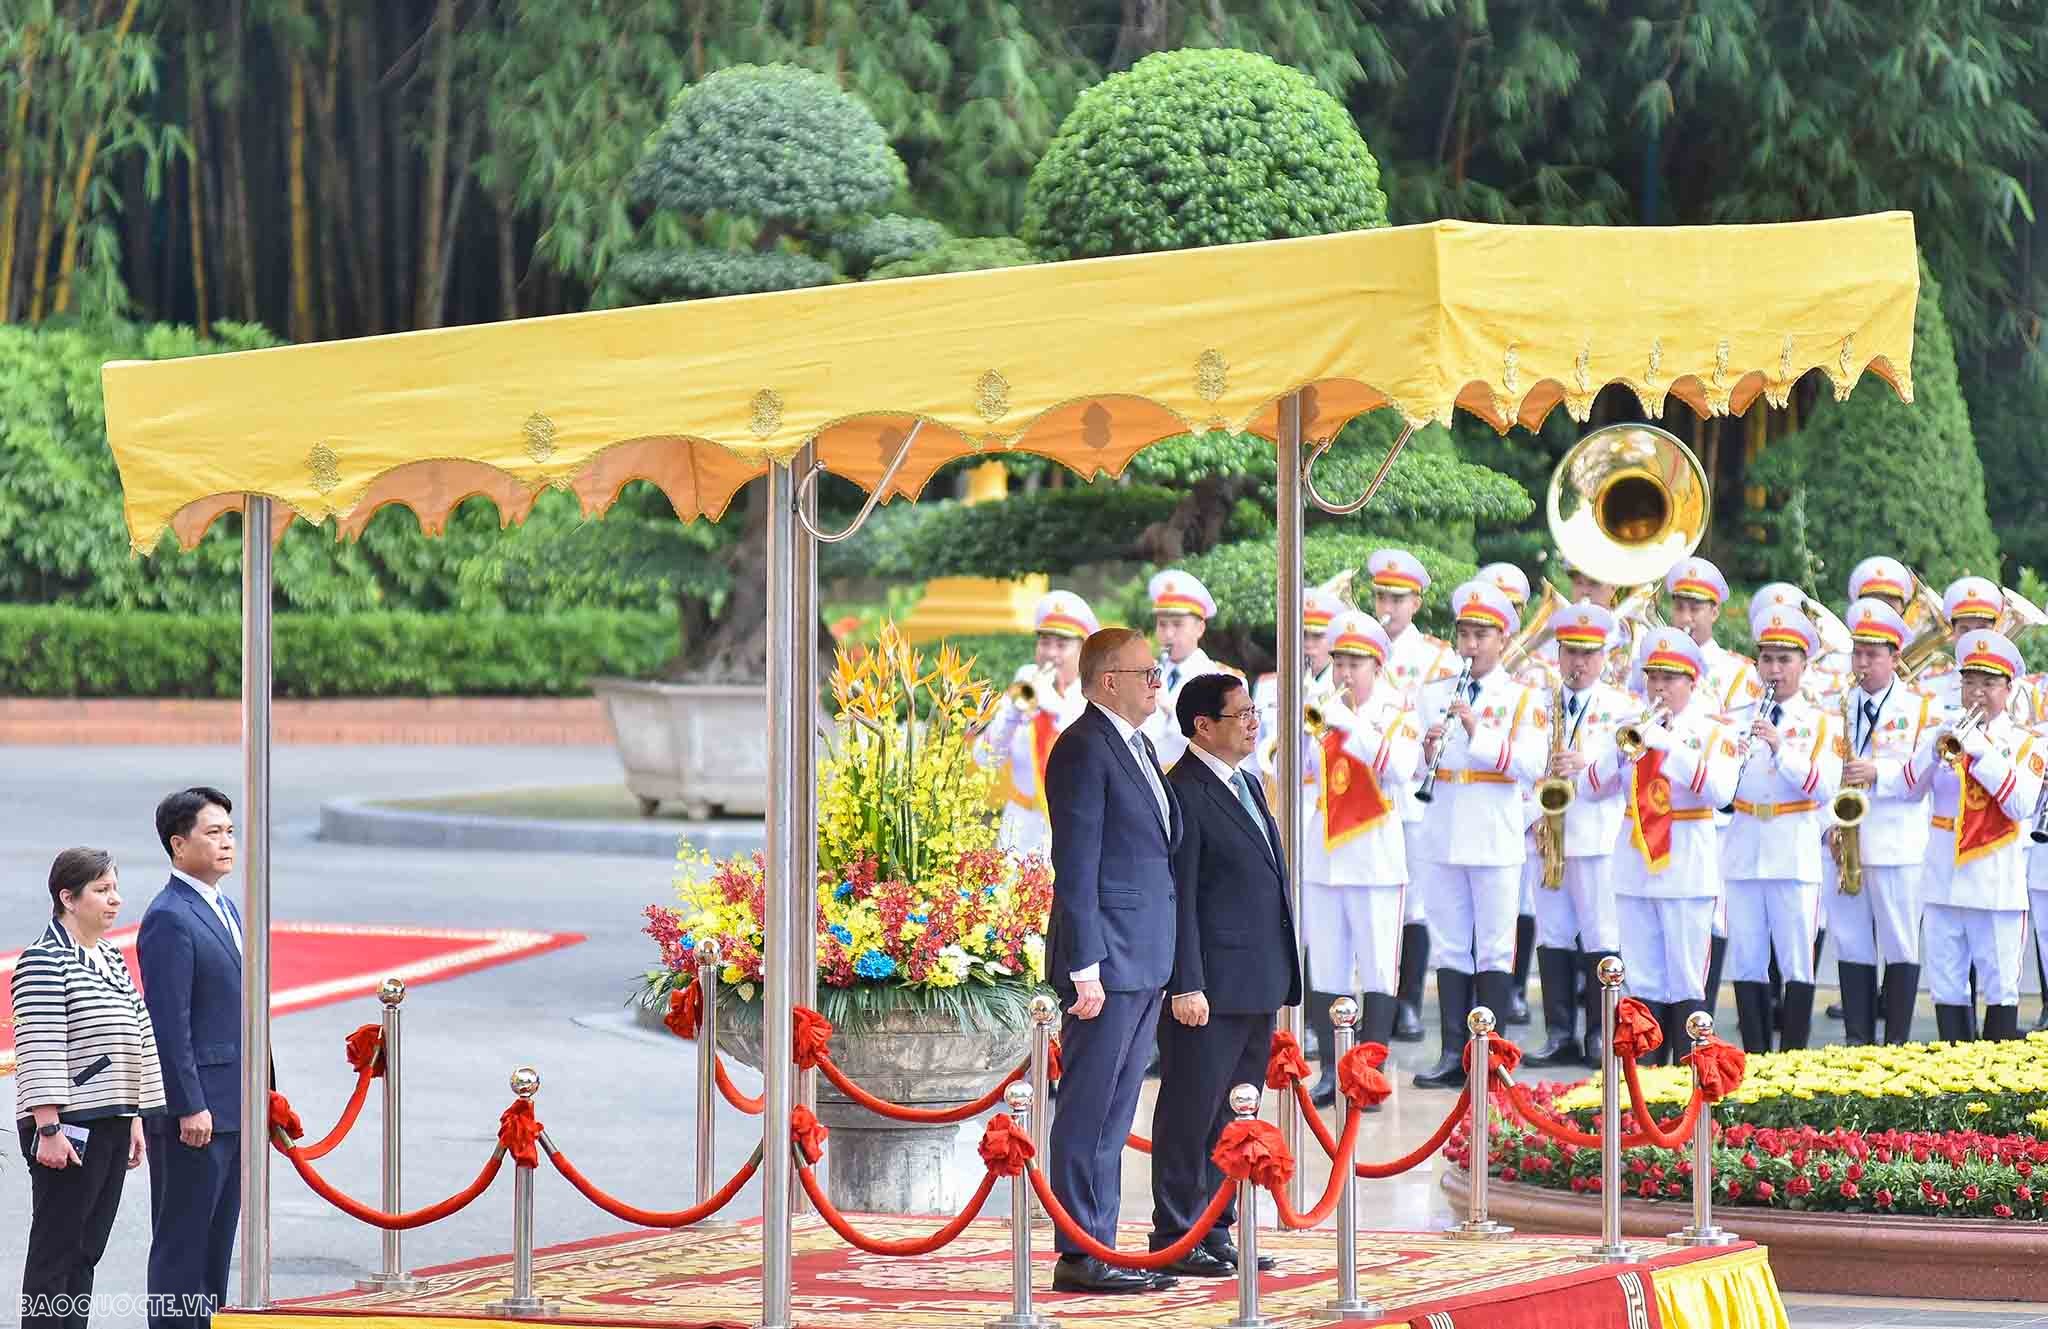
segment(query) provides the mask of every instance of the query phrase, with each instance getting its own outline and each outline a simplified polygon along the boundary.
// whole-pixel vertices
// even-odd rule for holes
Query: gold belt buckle
[[[1753,805],[1752,814],[1758,821],[1768,822],[1774,819],[1779,811],[1775,803],[1760,803]]]

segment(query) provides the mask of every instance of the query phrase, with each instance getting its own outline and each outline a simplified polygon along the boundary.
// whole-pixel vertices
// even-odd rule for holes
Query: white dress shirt
[[[232,939],[238,954],[243,951],[243,937],[239,927],[225,905],[217,888],[206,884],[173,867],[172,875],[189,885],[202,897],[220,920]]]

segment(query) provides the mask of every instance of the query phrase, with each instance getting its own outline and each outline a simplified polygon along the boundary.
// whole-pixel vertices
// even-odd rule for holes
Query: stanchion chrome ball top
[[[1469,1033],[1475,1036],[1492,1035],[1497,1027],[1495,1015],[1490,1008],[1483,1006],[1475,1006],[1468,1014],[1466,1021]]]
[[[716,938],[705,938],[698,941],[693,952],[696,964],[700,967],[707,963],[714,964],[719,963],[722,957],[722,951]]]
[[[1694,1010],[1686,1019],[1685,1027],[1688,1037],[1696,1043],[1708,1040],[1714,1033],[1714,1021],[1712,1015],[1703,1010]]]
[[[1058,1019],[1059,1005],[1055,998],[1041,992],[1032,998],[1029,1004],[1029,1017],[1034,1025],[1051,1025]]]
[[[1626,969],[1620,957],[1610,955],[1602,958],[1597,964],[1596,975],[1600,983],[1606,987],[1620,987],[1625,979]]]
[[[406,986],[403,980],[393,977],[383,981],[378,990],[378,998],[383,1005],[389,1007],[398,1007],[406,997]]]
[[[1004,1094],[1005,1105],[1013,1115],[1027,1113],[1033,1105],[1034,1092],[1031,1086],[1020,1079],[1008,1086]]]
[[[520,1067],[511,1074],[509,1081],[512,1092],[518,1097],[530,1099],[536,1095],[540,1087],[540,1077],[537,1071],[530,1067]]]
[[[1241,1083],[1232,1088],[1228,1097],[1228,1104],[1233,1113],[1241,1118],[1255,1116],[1259,1109],[1261,1097],[1259,1089],[1249,1083]]]
[[[1341,996],[1332,1002],[1330,1009],[1330,1015],[1333,1025],[1342,1028],[1349,1028],[1355,1026],[1360,1014],[1358,1003],[1350,996]]]

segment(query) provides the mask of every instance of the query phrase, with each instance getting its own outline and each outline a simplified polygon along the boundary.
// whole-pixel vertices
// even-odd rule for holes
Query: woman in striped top
[[[31,1326],[85,1326],[97,1261],[103,1252],[116,1214],[125,1172],[144,1162],[143,1116],[164,1113],[166,1102],[150,1019],[118,948],[105,939],[122,905],[113,857],[97,849],[73,848],[57,855],[49,878],[53,919],[41,938],[17,960],[11,986],[17,1051],[16,1096],[20,1142],[31,1167],[33,1211],[22,1286],[21,1324]]]

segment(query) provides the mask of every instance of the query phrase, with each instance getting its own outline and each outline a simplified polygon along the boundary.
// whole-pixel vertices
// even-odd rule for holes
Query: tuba
[[[1545,503],[1550,534],[1564,559],[1589,577],[1616,587],[1658,584],[1673,565],[1694,553],[1704,536],[1709,516],[1709,490],[1706,474],[1692,451],[1671,432],[1646,424],[1618,424],[1597,429],[1577,441],[1553,471]]]
[[[1995,623],[1995,630],[2010,639],[2023,629],[2048,626],[2048,613],[2008,587],[2000,587],[2005,608]]]
[[[1562,777],[1548,776],[1534,785],[1535,798],[1544,818],[1537,829],[1542,860],[1542,884],[1546,889],[1559,890],[1563,884],[1565,852],[1565,813],[1576,796],[1572,782]],[[1554,757],[1567,747],[1562,686],[1552,696],[1550,753]]]
[[[1551,635],[1551,625],[1556,613],[1568,606],[1563,596],[1548,580],[1542,582],[1542,592],[1537,604],[1524,620],[1520,629],[1504,646],[1500,666],[1511,676],[1515,675]]]

